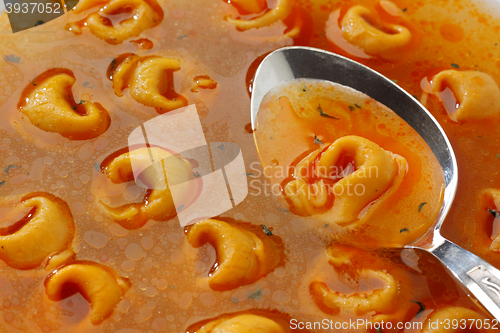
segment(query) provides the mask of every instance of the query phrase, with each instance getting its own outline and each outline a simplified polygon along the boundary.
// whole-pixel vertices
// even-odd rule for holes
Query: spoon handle
[[[487,310],[495,319],[500,320],[500,271],[479,257],[448,240],[440,237],[442,242],[428,251],[441,261],[445,266],[462,284],[467,293],[478,301],[486,311]]]

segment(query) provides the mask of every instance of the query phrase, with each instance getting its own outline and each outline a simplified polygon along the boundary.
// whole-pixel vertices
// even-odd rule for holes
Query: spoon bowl
[[[443,201],[439,214],[432,227],[416,240],[404,247],[406,248],[421,249],[430,253],[440,261],[469,295],[493,317],[500,320],[500,271],[482,259],[441,236],[440,230],[454,199],[458,182],[457,163],[453,149],[444,131],[434,117],[412,96],[389,79],[368,67],[349,59],[333,53],[309,47],[286,47],[272,52],[262,62],[255,73],[251,102],[251,118],[253,130],[257,128],[257,115],[263,98],[270,90],[284,82],[296,79],[308,79],[325,80],[347,86],[365,94],[388,107],[415,129],[426,142],[437,159],[444,172],[445,186]]]

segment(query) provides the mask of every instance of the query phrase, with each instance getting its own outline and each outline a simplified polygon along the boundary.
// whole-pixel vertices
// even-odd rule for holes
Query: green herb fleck
[[[362,107],[355,103],[354,102],[354,106],[360,109],[362,108]]]
[[[323,143],[315,134],[314,138],[314,142],[317,144],[323,144]]]
[[[94,167],[98,172],[100,168],[100,167],[98,163],[94,163]]]
[[[5,184],[5,180],[0,182],[0,186],[4,185]]]
[[[36,83],[33,81],[35,80],[31,81],[31,83],[34,85],[32,86],[36,86]]]
[[[349,106],[350,111],[354,111],[355,109],[355,107],[350,105]]]
[[[188,35],[186,34],[184,35],[182,35],[177,38],[178,40],[188,37]]]
[[[38,26],[42,25],[46,22],[42,20],[38,20],[35,24],[34,26],[36,26],[34,27]]]
[[[170,290],[171,289],[175,289],[175,286],[171,285],[169,285]]]
[[[454,63],[452,63],[451,66],[458,69],[459,67],[459,65]]]
[[[377,327],[376,328],[376,333],[383,333],[381,327],[379,326]]]
[[[417,100],[419,100],[417,95],[415,94],[413,95],[412,96]]]
[[[426,306],[420,302],[416,301],[410,301],[412,302],[418,305],[419,305],[419,309],[416,315],[417,316],[421,314],[426,308]]]
[[[488,209],[489,213],[490,213],[494,216],[495,220],[496,218],[500,218],[500,213],[497,211],[492,209]]]
[[[85,103],[85,100],[81,100],[78,104],[79,105],[81,105]]]
[[[75,105],[73,105],[73,110],[77,110],[77,106]]]
[[[271,236],[274,234],[264,225],[262,223],[261,226],[266,234],[266,235]]]
[[[306,92],[306,88],[304,86],[303,91],[304,92]]]
[[[236,297],[232,297],[231,299],[231,303],[232,302],[236,304],[239,303],[239,299]]]
[[[325,223],[324,228],[327,228],[329,225],[330,224],[326,224]]]
[[[399,82],[395,79],[391,79],[391,81],[393,81],[395,83]]]
[[[500,155],[498,152],[496,155],[497,160],[498,159],[500,159]]]
[[[402,12],[406,12],[407,10],[407,8],[403,8],[402,11]]]
[[[418,210],[418,212],[422,212],[421,211],[425,204],[426,206],[427,202],[423,202],[419,205]]]
[[[409,229],[405,228],[404,228],[400,230],[400,233],[407,232],[409,233]]]
[[[113,70],[115,69],[117,61],[116,57],[115,59],[113,59],[110,65],[110,69]]]
[[[321,105],[319,105],[318,108],[318,110],[321,116],[323,117],[330,118],[338,120],[340,120],[340,118],[337,118],[329,115],[322,110]]]

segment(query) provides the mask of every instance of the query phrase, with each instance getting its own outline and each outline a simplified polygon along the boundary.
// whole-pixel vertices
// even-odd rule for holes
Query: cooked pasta
[[[247,224],[230,223],[213,219],[208,219],[197,223],[186,229],[187,241],[194,247],[200,247],[208,243],[216,249],[217,255],[217,261],[208,279],[209,286],[214,290],[222,291],[236,288],[256,281],[276,268],[282,261],[283,253],[277,236],[267,235],[260,227]]]
[[[378,15],[361,5],[355,5],[349,9],[343,18],[341,23],[342,27],[342,35],[347,42],[360,48],[367,54],[375,56],[380,56],[384,58],[393,56],[393,52],[403,49],[410,41],[412,37],[411,33],[406,27],[399,25],[386,23],[381,20]]]
[[[4,197],[0,201],[0,208],[7,211],[0,218],[4,222],[13,222],[7,227],[0,228],[0,259],[13,268],[26,270],[36,268],[50,255],[63,251],[71,247],[75,231],[75,227],[71,213],[67,204],[60,199],[48,193],[37,192],[19,196]]]
[[[298,163],[295,174],[295,179],[286,184],[284,194],[297,213],[303,215],[315,215],[322,214],[322,218],[343,225],[355,222],[363,209],[383,195],[388,196],[401,182],[406,170],[406,160],[400,156],[392,155],[373,142],[358,136],[346,136],[337,140],[324,150],[318,149],[306,157]]]
[[[45,291],[50,300],[58,301],[78,292],[91,304],[90,320],[92,324],[97,325],[101,323],[112,314],[116,306],[131,285],[128,279],[118,276],[113,270],[103,265],[91,262],[77,261],[54,271],[49,275],[45,281]],[[68,286],[74,286],[77,290],[67,290]]]
[[[327,248],[326,252],[329,262],[339,274],[347,276],[349,281],[356,281],[358,287],[360,278],[372,281],[376,281],[379,286],[370,290],[360,291],[354,291],[348,294],[331,289],[327,284],[320,279],[316,279],[309,285],[309,291],[317,305],[324,312],[336,316],[340,311],[345,311],[360,315],[372,314],[370,321],[374,323],[383,321],[396,323],[404,320],[411,307],[409,300],[410,293],[408,287],[396,279],[391,273],[386,271],[387,262],[373,266],[374,260],[368,252],[354,247],[338,245],[334,245]]]
[[[251,314],[243,314],[227,319],[222,318],[210,322],[204,325],[199,329],[194,332],[199,333],[251,333],[255,332],[264,333],[284,333],[285,331],[278,323],[268,318]]]
[[[128,87],[130,95],[134,100],[146,106],[155,107],[158,113],[164,113],[187,105],[187,99],[174,91],[173,83],[173,72],[180,69],[180,60],[175,58],[167,58],[156,56],[142,58],[136,55],[129,55],[124,57],[120,63],[111,63],[112,78],[114,91],[117,96],[123,96],[123,90]],[[172,76],[170,80],[168,75]]]
[[[292,0],[278,0],[276,7],[255,18],[250,20],[236,19],[229,17],[227,19],[230,23],[234,24],[238,29],[244,30],[255,29],[265,27],[271,25],[279,20],[283,20],[291,14],[292,10]]]
[[[467,71],[445,70],[440,72],[431,79],[432,93],[437,95],[440,100],[443,104],[449,116],[453,121],[460,122],[470,120],[489,118],[494,117],[498,118],[500,115],[500,90],[494,79],[489,75],[485,73],[477,71]]]
[[[87,100],[82,100],[78,103],[75,102],[71,89],[76,80],[72,71],[65,69],[50,69],[40,75],[27,85],[23,92],[22,97],[18,104],[20,111],[25,114],[33,125],[47,132],[53,132],[58,133],[67,138],[74,140],[82,140],[94,138],[102,134],[109,128],[111,120],[107,111],[98,103],[94,103]]]
[[[423,329],[420,331],[423,333],[441,333],[466,332],[476,332],[478,333],[491,331],[488,329],[483,327],[483,321],[486,319],[476,311],[463,307],[456,306],[454,307],[448,307],[436,310],[430,314],[424,323]],[[465,321],[467,329],[463,329],[463,324]],[[453,323],[447,326],[446,322]],[[458,323],[458,325],[454,325],[454,323]]]
[[[163,10],[155,0],[113,0],[107,1],[81,0],[74,9],[74,13],[77,14],[92,9],[97,9],[88,15],[82,22],[68,24],[66,28],[78,34],[82,33],[79,24],[88,27],[92,34],[110,44],[120,44],[124,41],[130,38],[139,36],[143,31],[151,28],[161,23],[163,16]],[[130,13],[131,16],[121,21],[115,26],[107,16],[117,16],[124,13]]]
[[[147,185],[148,190],[142,202],[126,204],[118,207],[110,207],[101,200],[101,204],[104,210],[108,214],[118,223],[126,229],[138,229],[151,219],[159,221],[166,221],[176,216],[177,212],[172,197],[170,189],[163,176],[168,175],[169,181],[177,184],[189,181],[194,177],[191,164],[188,160],[174,155],[163,149],[156,147],[151,148],[139,148],[119,155],[102,165],[102,170],[110,181],[115,184],[125,183],[134,180],[134,169],[141,181]]]

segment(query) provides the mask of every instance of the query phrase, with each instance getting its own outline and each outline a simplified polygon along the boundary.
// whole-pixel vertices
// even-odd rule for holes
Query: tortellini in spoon
[[[107,267],[93,262],[77,261],[54,271],[45,281],[46,294],[52,301],[58,301],[78,292],[91,304],[90,320],[92,324],[97,325],[110,316],[113,312],[116,306],[131,285],[128,279],[119,276],[111,269]],[[67,286],[75,286],[77,290],[69,290],[73,294],[68,294]]]
[[[370,204],[385,194],[387,195],[399,186],[406,171],[406,160],[400,156],[393,155],[371,141],[358,136],[346,136],[338,139],[324,150],[318,149],[306,157],[298,163],[295,174],[295,179],[286,184],[284,192],[287,199],[297,213],[303,215],[316,215],[321,214],[323,219],[343,225],[349,224],[356,221],[361,212]]]

